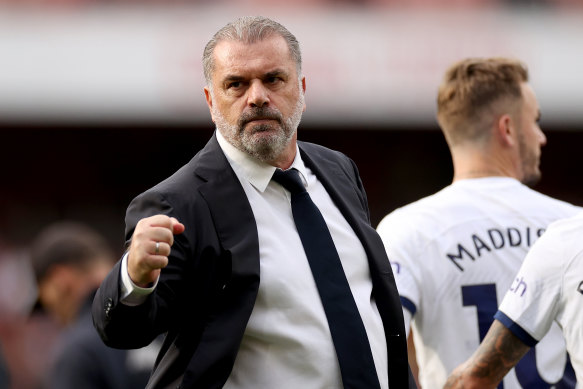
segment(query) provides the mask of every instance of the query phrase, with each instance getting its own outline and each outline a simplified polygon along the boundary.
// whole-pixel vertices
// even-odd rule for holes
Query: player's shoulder
[[[514,189],[508,192],[509,200],[517,204],[521,207],[529,207],[533,209],[537,209],[542,213],[547,213],[557,218],[565,218],[570,217],[582,211],[583,211],[583,208],[558,198],[552,197],[544,193],[538,191],[523,184],[518,183],[514,188]]]
[[[557,220],[551,223],[543,234],[530,249],[525,258],[521,268],[520,273],[534,279],[554,279],[558,280],[575,258],[580,258],[583,251],[583,242],[580,237],[583,229],[583,212],[574,216]]]
[[[580,237],[581,230],[583,229],[583,210],[582,210],[572,216],[568,217],[559,219],[551,223],[548,228],[548,234],[563,234],[565,233],[570,234],[576,233]]]
[[[581,239],[581,233],[583,230],[583,211],[573,216],[556,220],[549,225],[546,231],[542,236],[535,246],[542,246],[547,249],[553,248],[562,250],[561,258],[571,258],[577,255],[583,251],[583,242]],[[533,247],[534,250],[540,249],[537,247]]]
[[[393,238],[401,235],[410,237],[416,235],[424,235],[426,239],[431,235],[435,233],[443,227],[443,218],[444,214],[452,211],[449,191],[449,186],[433,194],[397,208],[382,218],[376,230],[382,235],[390,234]]]
[[[450,185],[437,192],[397,208],[392,211],[383,218],[384,223],[389,223],[395,221],[409,220],[413,219],[417,220],[422,219],[433,219],[444,212],[448,212],[453,204],[456,204],[456,199]]]

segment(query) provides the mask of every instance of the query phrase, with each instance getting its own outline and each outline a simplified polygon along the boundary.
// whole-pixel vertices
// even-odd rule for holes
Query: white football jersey
[[[386,247],[404,308],[406,330],[409,331],[411,314],[413,334],[416,347],[420,383],[424,389],[441,388],[452,370],[471,356],[491,325],[499,303],[513,281],[528,250],[552,221],[574,215],[582,209],[530,189],[513,178],[500,177],[459,180],[435,194],[398,209],[385,217],[377,227]],[[526,369],[531,376],[552,383],[562,380],[565,368],[566,352],[560,331],[557,327],[556,340],[547,345],[541,342],[540,347],[549,346],[546,350],[536,352],[536,364],[525,366],[531,360],[527,358],[516,369]],[[514,368],[504,379],[504,389],[532,387],[522,375],[517,378]]]
[[[562,330],[572,365],[576,373],[578,382],[583,383],[583,217],[583,213],[572,218],[558,221],[550,225],[546,233],[533,247],[526,257],[522,266],[506,294],[495,317],[505,325],[527,345],[533,346],[539,342],[556,322]]]

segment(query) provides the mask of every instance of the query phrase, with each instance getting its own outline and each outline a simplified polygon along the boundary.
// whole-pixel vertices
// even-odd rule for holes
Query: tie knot
[[[293,194],[300,193],[306,191],[306,190],[297,170],[293,168],[288,170],[284,171],[280,169],[276,169],[273,175],[272,179],[280,184],[289,191]]]

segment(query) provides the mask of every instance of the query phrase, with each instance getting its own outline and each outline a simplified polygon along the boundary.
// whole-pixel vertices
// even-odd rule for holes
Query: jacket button
[[[110,298],[108,298],[105,302],[104,308],[105,316],[108,319],[110,319],[111,315],[111,310],[113,306],[113,300]]]

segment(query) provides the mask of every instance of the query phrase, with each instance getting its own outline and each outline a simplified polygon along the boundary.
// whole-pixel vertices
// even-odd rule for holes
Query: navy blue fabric
[[[417,309],[415,304],[412,301],[405,297],[401,296],[400,295],[400,300],[403,307],[407,309],[411,314],[412,316],[415,315]]]
[[[498,311],[494,316],[495,319],[499,321],[505,326],[517,337],[526,345],[530,347],[534,347],[538,342],[538,341],[530,335],[521,327],[511,319],[507,315],[500,311]]]
[[[378,379],[367,335],[341,264],[338,254],[324,219],[316,205],[312,201],[303,184],[297,170],[293,169],[285,171],[277,169],[272,179],[291,192],[291,204],[294,220],[319,292],[330,329],[339,362],[344,388],[380,388]]]

